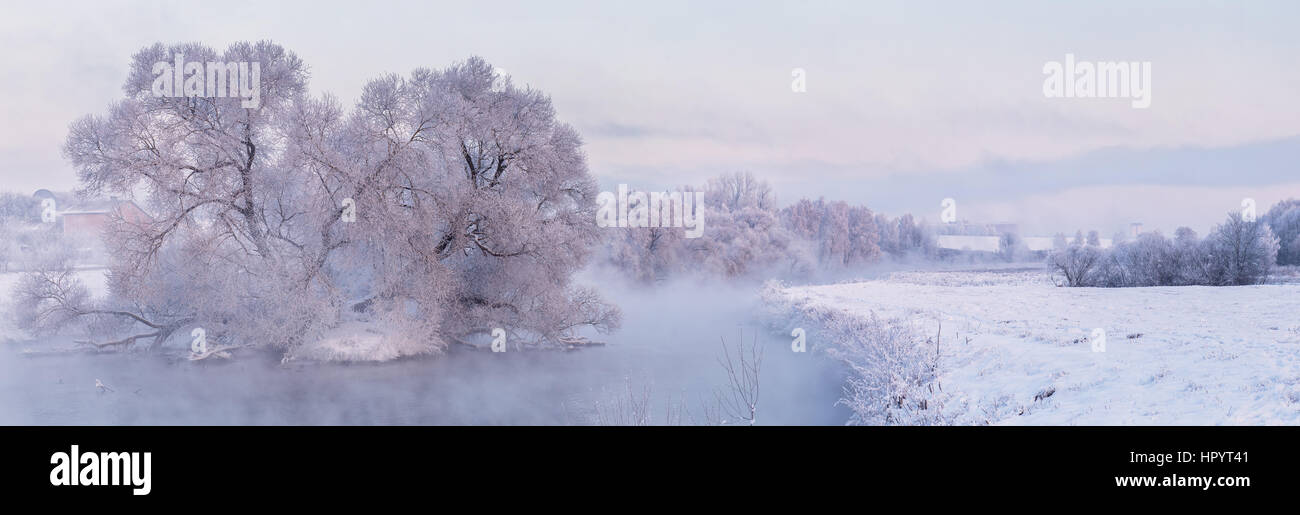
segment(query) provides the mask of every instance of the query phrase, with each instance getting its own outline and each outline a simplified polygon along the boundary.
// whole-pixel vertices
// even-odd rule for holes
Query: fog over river
[[[229,361],[188,362],[172,356],[145,352],[28,356],[21,353],[24,348],[42,348],[50,343],[16,340],[0,345],[0,424],[68,425],[313,424],[377,425],[400,424],[590,424],[602,413],[607,420],[642,399],[649,399],[648,423],[705,423],[705,406],[714,402],[714,392],[727,386],[726,370],[719,364],[724,337],[729,345],[757,342],[763,349],[758,424],[844,424],[848,410],[835,405],[844,376],[840,366],[817,352],[791,353],[789,330],[770,327],[756,298],[757,286],[681,285],[636,288],[603,287],[601,292],[623,309],[624,323],[619,332],[599,337],[608,345],[571,351],[490,352],[454,349],[445,355],[380,363],[292,363],[282,367],[278,355],[245,351]],[[114,391],[100,391],[96,379]]]

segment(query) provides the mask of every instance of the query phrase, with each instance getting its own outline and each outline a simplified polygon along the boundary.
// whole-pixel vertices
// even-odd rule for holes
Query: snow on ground
[[[437,349],[425,343],[412,339],[401,337],[398,331],[391,330],[383,323],[372,321],[349,320],[328,331],[318,340],[306,342],[291,354],[290,359],[301,359],[323,361],[358,362],[376,362],[387,361],[404,357],[434,353]]]
[[[942,405],[946,419],[959,424],[1113,425],[1162,424],[1219,425],[1300,424],[1300,283],[1232,287],[1056,288],[1043,271],[1003,271],[895,273],[889,279],[831,285],[782,288],[779,292],[789,303],[840,310],[856,316],[877,315],[904,320],[931,338],[942,328],[939,382],[946,397]],[[1093,352],[1092,333],[1097,328],[1104,330],[1105,352]]]

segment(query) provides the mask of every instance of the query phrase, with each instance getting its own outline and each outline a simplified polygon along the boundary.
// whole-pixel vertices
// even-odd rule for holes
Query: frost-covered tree
[[[628,227],[606,228],[606,253],[604,259],[631,278],[644,282],[660,281],[678,273],[701,273],[717,277],[736,278],[764,271],[784,275],[806,275],[812,264],[806,252],[793,242],[791,234],[781,223],[770,186],[747,172],[735,172],[712,178],[701,188],[690,186],[677,189],[684,195],[699,191],[704,194],[704,205],[694,207],[705,219],[703,232],[696,238],[687,237],[682,227]]]
[[[1064,285],[1073,287],[1094,285],[1090,282],[1094,280],[1094,272],[1101,262],[1103,257],[1102,252],[1095,247],[1080,245],[1069,245],[1066,249],[1053,251],[1048,258],[1049,265],[1054,274],[1059,274],[1064,281]]]
[[[876,214],[874,219],[878,234],[878,245],[882,253],[890,255],[899,255],[901,254],[897,223],[884,214]]]
[[[906,214],[892,220],[882,215],[876,217],[876,224],[880,237],[880,249],[897,259],[903,259],[909,256],[932,257],[936,255],[938,250],[938,245],[933,231],[923,223],[917,223],[911,214]]]
[[[1180,272],[1179,267],[1180,261],[1175,248],[1171,241],[1159,231],[1153,231],[1139,236],[1133,246],[1136,250],[1135,255],[1141,258],[1141,263],[1144,270],[1144,282],[1148,285],[1177,285]]]
[[[1277,265],[1300,265],[1300,200],[1294,199],[1289,199],[1279,202],[1271,207],[1264,218],[1274,235],[1278,237],[1279,245],[1277,260]]]
[[[1175,285],[1191,285],[1206,284],[1209,264],[1206,258],[1205,247],[1195,231],[1187,227],[1179,227],[1175,232],[1175,236],[1172,243],[1173,251],[1174,267],[1176,271]]]
[[[852,206],[842,201],[828,201],[821,198],[814,200],[802,199],[782,211],[782,221],[796,236],[812,244],[822,265],[847,266],[874,262],[880,256],[879,237],[874,214],[864,206]]]
[[[1021,238],[1016,233],[1006,232],[999,236],[997,255],[1005,261],[1011,262],[1028,250]]]
[[[40,222],[41,218],[39,201],[32,196],[11,192],[2,192],[0,196],[0,223],[35,223]]]
[[[13,241],[15,230],[10,221],[0,219],[0,272],[7,272],[9,269],[9,262],[15,251],[16,246]]]
[[[1277,252],[1277,242],[1267,224],[1261,221],[1246,222],[1239,213],[1233,213],[1225,223],[1220,225],[1205,240],[1199,240],[1195,232],[1188,227],[1179,227],[1172,242],[1157,231],[1143,233],[1132,242],[1121,242],[1104,251],[1088,246],[1092,253],[1082,252],[1078,245],[1071,245],[1067,251],[1054,252],[1050,262],[1052,268],[1066,278],[1066,284],[1074,286],[1129,287],[1199,285],[1233,285],[1256,284],[1266,281]]]
[[[1094,286],[1127,287],[1140,286],[1160,286],[1176,284],[1179,275],[1178,262],[1174,246],[1158,231],[1140,234],[1135,241],[1121,244],[1113,247],[1104,255],[1098,271],[1085,285]]]
[[[1275,264],[1279,249],[1278,239],[1272,232],[1268,224],[1261,220],[1247,221],[1238,212],[1232,212],[1224,223],[1217,226],[1207,238],[1207,258],[1209,262],[1208,280],[1213,285],[1237,285],[1258,284],[1266,281],[1271,268]]]
[[[899,217],[898,222],[899,248],[900,254],[905,255],[914,251],[921,245],[918,236],[918,229],[913,216],[909,213]]]
[[[1069,245],[1068,241],[1064,233],[1057,232],[1053,237],[1053,249],[1056,251],[1062,251],[1066,249]]]
[[[704,186],[706,229],[703,237],[685,240],[687,266],[707,270],[718,276],[737,277],[760,271],[801,274],[807,272],[806,255],[796,249],[790,233],[782,224],[775,206],[775,198],[768,183],[754,178],[749,172],[737,172],[712,179]]]
[[[416,320],[443,319],[443,333],[459,338],[501,327],[532,341],[555,341],[582,325],[608,330],[618,324],[618,311],[603,304],[593,290],[572,285],[569,276],[584,265],[599,236],[594,222],[596,186],[587,169],[578,133],[557,119],[549,97],[537,90],[517,87],[481,59],[473,58],[443,70],[416,69],[409,77],[388,76],[369,82],[353,115],[344,119],[332,98],[306,103],[295,115],[294,151],[305,176],[329,185],[329,206],[338,206],[344,197],[356,202],[357,223],[348,226],[347,239],[358,241],[345,269],[352,274],[359,263],[374,278],[358,288],[366,303],[399,317],[410,312],[412,300],[424,311]]]
[[[293,54],[276,45],[267,42],[234,44],[222,53],[198,44],[147,47],[134,55],[122,99],[110,105],[107,115],[90,115],[72,123],[64,153],[77,169],[83,195],[117,194],[130,198],[143,191],[142,205],[154,215],[152,221],[116,219],[109,226],[110,300],[144,326],[166,329],[155,336],[156,344],[185,324],[204,325],[212,334],[242,340],[269,338],[276,344],[294,345],[307,336],[316,319],[330,314],[312,301],[323,297],[306,291],[322,286],[288,250],[283,232],[305,221],[308,216],[284,209],[311,191],[287,180],[292,173],[285,158],[284,124],[306,89],[306,66]],[[246,109],[236,97],[178,97],[153,95],[156,62],[171,62],[178,53],[191,62],[257,62],[260,66],[260,106]]]
[[[273,43],[236,43],[221,53],[200,45],[153,46],[135,55],[122,100],[112,104],[107,115],[85,117],[72,125],[64,152],[77,168],[84,194],[143,195],[153,221],[114,220],[110,234],[111,272],[108,309],[154,332],[159,343],[181,326],[203,326],[211,339],[294,348],[354,320],[385,328],[385,342],[407,353],[438,351],[449,341],[501,327],[532,342],[554,342],[582,326],[610,329],[618,324],[618,310],[602,303],[593,291],[571,285],[570,275],[584,263],[596,239],[594,189],[576,131],[557,120],[549,99],[539,91],[517,87],[478,57],[440,70],[418,69],[408,77],[388,75],[367,83],[358,104],[349,111],[331,97],[309,98],[306,67],[297,56]],[[189,61],[260,62],[260,106],[244,107],[239,98],[153,96],[154,62],[168,62],[179,52]]]
[[[41,238],[43,233],[50,233],[49,228],[40,226],[41,216],[39,202],[31,196],[10,192],[2,192],[0,196],[0,272],[9,271],[10,261],[23,258],[19,248],[26,244],[30,247],[30,239]]]
[[[686,262],[687,246],[684,229],[677,227],[616,227],[604,229],[606,233],[605,248],[605,259],[610,264],[633,279],[640,282],[657,282],[665,280],[681,272]],[[636,192],[632,191],[629,196],[634,196]]]
[[[751,172],[734,172],[724,174],[708,180],[704,190],[707,204],[715,209],[732,212],[747,209],[757,209],[767,211],[774,211],[776,199],[769,184],[765,181],[757,179]]]
[[[871,210],[865,206],[852,206],[848,212],[847,230],[849,234],[849,250],[845,257],[844,264],[857,264],[874,262],[879,259],[881,252],[878,244],[879,240],[879,229],[875,223],[875,218]]]

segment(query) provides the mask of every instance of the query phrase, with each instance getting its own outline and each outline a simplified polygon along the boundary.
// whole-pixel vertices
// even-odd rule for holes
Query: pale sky
[[[1300,37],[1300,3],[1292,1],[1154,2],[670,2],[223,2],[26,2],[5,7],[0,22],[0,114],[0,190],[72,189],[77,181],[59,152],[70,122],[83,114],[102,113],[121,92],[131,54],[151,43],[197,41],[220,50],[233,41],[271,39],[299,55],[312,68],[311,89],[352,102],[366,81],[384,73],[445,65],[475,54],[552,96],[560,117],[583,133],[592,171],[607,190],[623,182],[641,190],[699,183],[719,173],[746,169],[772,182],[783,203],[808,195],[847,200],[895,215],[908,210],[935,223],[941,198],[955,197],[961,219],[1019,222],[1030,235],[1098,228],[1106,236],[1134,220],[1168,231],[1181,224],[1203,231],[1250,196],[1263,210],[1280,198],[1300,195]],[[1044,98],[1043,63],[1062,60],[1068,52],[1085,61],[1151,61],[1151,108],[1132,109],[1128,100]],[[791,92],[793,68],[807,70],[807,93]]]

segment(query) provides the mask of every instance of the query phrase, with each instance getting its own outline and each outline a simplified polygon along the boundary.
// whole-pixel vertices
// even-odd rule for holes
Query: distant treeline
[[[878,262],[883,259],[933,258],[939,251],[933,231],[909,214],[894,218],[879,214],[862,205],[851,205],[846,202],[803,198],[779,210],[771,187],[751,174],[738,172],[714,177],[703,186],[704,206],[700,208],[706,221],[701,238],[686,238],[681,228],[663,227],[637,227],[606,230],[605,261],[639,281],[654,282],[688,271],[723,277],[738,277],[761,273],[794,277],[806,276],[821,270],[832,270]],[[687,186],[683,191],[701,191]]]
[[[1292,199],[1278,203],[1259,219],[1249,220],[1234,212],[1202,240],[1191,228],[1178,228],[1171,240],[1158,231],[1141,234],[1134,241],[1118,242],[1108,250],[1076,240],[1072,244],[1056,250],[1049,257],[1049,264],[1061,284],[1067,286],[1116,287],[1203,285],[1215,286],[1259,284],[1267,280],[1274,265],[1300,265],[1300,201]]]

